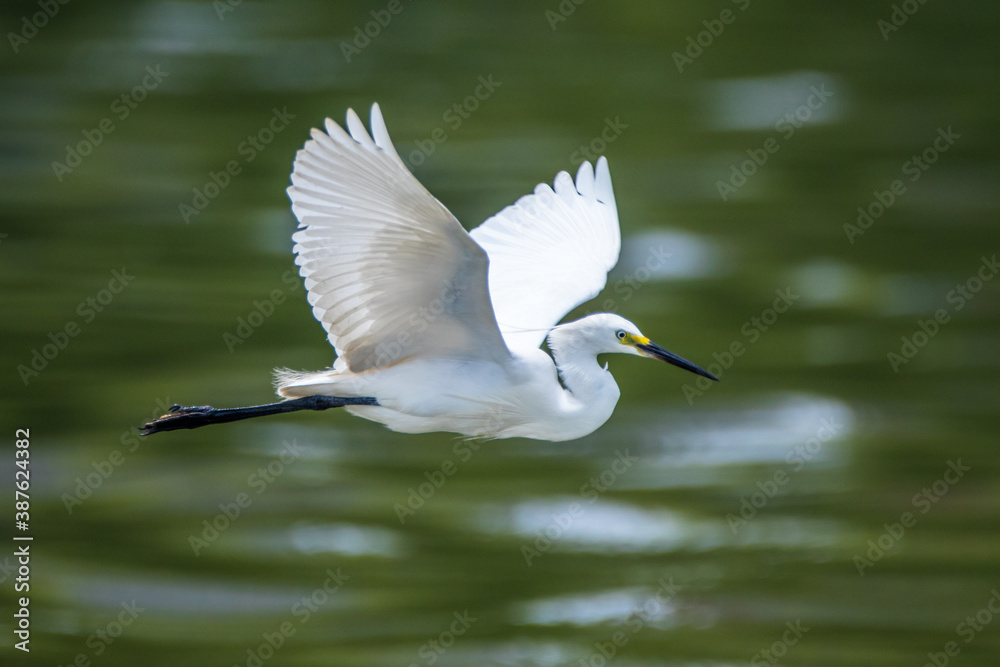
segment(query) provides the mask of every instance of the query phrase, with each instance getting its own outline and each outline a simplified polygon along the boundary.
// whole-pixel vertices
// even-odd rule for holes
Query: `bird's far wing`
[[[508,347],[513,351],[537,348],[553,326],[574,307],[596,296],[606,284],[607,274],[618,261],[621,242],[617,211],[607,161],[601,156],[594,169],[588,161],[580,165],[575,184],[568,173],[560,172],[555,178],[554,189],[545,184],[538,185],[533,194],[524,197],[487,220],[471,232],[471,236],[489,255],[489,286],[496,319]]]
[[[296,156],[288,194],[300,229],[293,235],[295,256],[316,318],[322,323],[339,356],[353,373],[388,366],[409,358],[434,356],[464,359],[487,359],[501,363],[511,356],[499,332],[492,310],[487,284],[488,257],[461,226],[454,216],[417,181],[401,160],[391,142],[377,103],[371,110],[371,137],[354,111],[347,111],[347,132],[328,118],[325,134],[317,129]]]

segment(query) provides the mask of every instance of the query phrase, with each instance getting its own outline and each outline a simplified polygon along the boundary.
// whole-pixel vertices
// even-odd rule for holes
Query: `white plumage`
[[[619,256],[620,236],[617,211],[606,158],[582,164],[575,180],[563,171],[556,176],[553,188],[544,183],[467,234],[455,217],[412,176],[394,149],[377,103],[372,107],[370,136],[353,110],[347,111],[347,132],[328,118],[325,133],[317,130],[296,156],[289,193],[300,228],[293,236],[294,250],[315,316],[323,325],[338,356],[331,370],[309,373],[277,372],[277,392],[286,399],[310,396],[374,397],[379,405],[346,407],[351,412],[404,432],[450,431],[474,437],[525,437],[550,440],[572,439],[591,433],[609,418],[619,397],[618,386],[595,356],[610,351],[656,357],[711,378],[705,371],[650,342],[629,321],[610,313],[592,315],[572,323],[555,326],[568,311],[599,294]],[[553,358],[538,348],[547,335]]]
[[[489,290],[496,318],[506,343],[513,352],[538,348],[548,332],[570,310],[596,296],[605,286],[607,273],[617,264],[621,244],[618,217],[607,161],[602,157],[597,161],[596,173],[588,161],[579,167],[576,182],[564,171],[556,176],[553,188],[544,183],[536,186],[535,191],[488,219],[469,234],[485,250],[489,258]]]

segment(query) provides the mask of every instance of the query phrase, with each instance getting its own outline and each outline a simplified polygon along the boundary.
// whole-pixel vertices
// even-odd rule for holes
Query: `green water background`
[[[998,248],[997,4],[976,1],[892,3],[632,2],[71,2],[30,32],[39,4],[13,1],[0,9],[0,157],[2,316],[3,517],[13,535],[14,429],[31,434],[31,654],[14,651],[14,541],[0,550],[4,664],[281,665],[925,665],[929,653],[960,667],[997,664],[1000,622],[987,605],[1000,586],[1000,456],[997,452],[1000,285],[988,267]],[[340,413],[301,414],[138,440],[131,429],[172,403],[239,405],[269,401],[272,367],[323,368],[333,359],[293,272],[287,173],[310,128],[354,106],[366,121],[371,101],[380,102],[395,143],[422,182],[469,227],[593,153],[610,159],[624,239],[622,259],[603,295],[578,312],[613,307],[670,349],[721,372],[722,383],[707,388],[679,370],[630,357],[609,359],[624,396],[612,420],[587,439],[555,444],[510,439],[473,448],[441,433],[407,437]],[[214,175],[224,184],[196,215],[185,211]],[[281,130],[258,148],[249,143],[279,113]],[[778,290],[795,296],[785,313],[770,312]],[[77,165],[67,151],[91,142]],[[878,216],[858,227],[859,206]]]

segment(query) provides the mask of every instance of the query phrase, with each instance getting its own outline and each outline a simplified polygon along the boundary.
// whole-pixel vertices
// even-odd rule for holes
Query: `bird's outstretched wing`
[[[295,254],[315,316],[323,325],[341,360],[353,373],[388,366],[413,357],[444,357],[464,359],[486,359],[502,363],[511,357],[496,324],[487,287],[487,257],[450,212],[420,184],[403,163],[392,144],[377,103],[371,108],[371,137],[354,111],[347,110],[347,132],[327,118],[326,133],[313,129],[312,137],[296,155],[288,194],[300,228],[293,236]]]
[[[568,173],[560,172],[555,178],[554,189],[540,183],[533,192],[487,220],[471,232],[471,236],[489,255],[489,285],[495,316],[508,347],[514,352],[538,347],[551,328],[574,307],[596,296],[606,284],[607,274],[618,261],[621,242],[617,210],[606,158],[600,157],[596,164],[596,172],[589,162],[584,162],[578,171],[575,183]]]

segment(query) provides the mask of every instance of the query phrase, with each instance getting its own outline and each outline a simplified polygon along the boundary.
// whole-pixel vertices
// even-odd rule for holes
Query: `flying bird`
[[[621,242],[618,216],[607,159],[582,163],[574,180],[566,171],[556,175],[552,188],[544,183],[470,232],[409,171],[391,142],[380,108],[372,105],[370,135],[354,110],[347,111],[346,130],[327,118],[324,132],[316,129],[295,158],[288,194],[298,223],[293,250],[313,310],[337,356],[331,368],[315,372],[275,371],[275,389],[283,401],[266,405],[226,409],[172,406],[171,412],[144,425],[143,435],[298,410],[323,410],[336,407],[404,433],[444,431],[479,438],[519,437],[555,441],[581,438],[608,421],[621,395],[618,386],[598,354],[621,353],[657,359],[713,380],[714,375],[651,341],[631,322],[614,313],[596,313],[568,323],[557,324],[570,310],[598,295],[618,260]],[[552,356],[539,348],[545,339]]]

